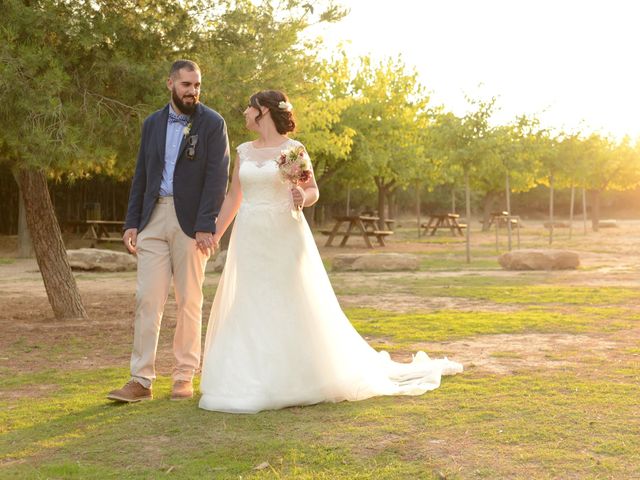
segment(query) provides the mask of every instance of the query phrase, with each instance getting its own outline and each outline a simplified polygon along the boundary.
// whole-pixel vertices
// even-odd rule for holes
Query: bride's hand
[[[304,190],[300,186],[296,186],[291,189],[293,201],[294,205],[299,209],[303,208],[304,206],[305,197],[306,197]]]
[[[214,253],[219,250],[219,245],[221,237],[217,234],[217,233],[213,235],[212,240],[213,243],[212,248],[212,253]]]

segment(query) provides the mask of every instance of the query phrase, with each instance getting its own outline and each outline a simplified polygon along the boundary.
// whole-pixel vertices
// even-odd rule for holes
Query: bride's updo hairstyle
[[[292,106],[285,93],[275,90],[263,90],[252,95],[250,99],[250,105],[259,111],[258,115],[255,120],[257,124],[263,116],[260,106],[268,108],[275,125],[276,129],[279,134],[284,135],[295,130],[296,125],[292,110]]]

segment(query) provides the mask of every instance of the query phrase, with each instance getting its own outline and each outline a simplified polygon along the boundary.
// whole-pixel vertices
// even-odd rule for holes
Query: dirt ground
[[[42,369],[43,364],[56,362],[56,351],[64,352],[64,365],[58,364],[55,368],[125,367],[129,360],[135,297],[135,273],[103,273],[85,272],[77,274],[77,280],[90,321],[57,321],[53,318],[36,260],[15,258],[15,237],[0,237],[0,364],[14,372],[27,372]],[[562,351],[589,350],[593,356],[616,358],[616,353],[638,345],[640,328],[620,334],[535,334],[485,335],[459,341],[420,344],[426,351],[449,356],[471,368],[494,374],[507,374],[521,368],[563,368],[570,360],[560,359]],[[558,284],[575,285],[640,287],[640,222],[627,221],[615,230],[610,229],[584,236],[577,234],[569,241],[565,232],[559,232],[554,248],[567,248],[579,252],[581,259],[580,270],[548,273]],[[366,307],[401,312],[415,310],[505,311],[516,310],[520,307],[508,304],[502,305],[464,298],[442,297],[425,297],[391,293],[373,295],[359,294],[338,296],[343,307]],[[339,274],[342,284],[379,287],[386,278],[394,276],[428,276],[433,278],[472,274],[482,276],[483,270],[457,270],[453,271],[422,271],[417,273]],[[463,242],[441,243],[398,238],[391,241],[387,247],[376,251],[406,252],[450,255],[453,249],[464,255]],[[175,304],[170,297],[164,316],[157,360],[158,374],[170,374],[172,361],[171,348],[172,335],[175,324]],[[364,248],[356,246],[344,248],[320,248],[323,258],[330,259],[337,254],[365,252]],[[537,246],[543,243],[543,230],[530,229],[523,241],[523,246]],[[475,235],[475,246],[486,249],[494,237],[490,234]],[[519,273],[492,269],[486,273],[492,276],[516,277]],[[215,285],[219,278],[218,274],[208,272],[205,287]],[[205,321],[213,298],[206,298],[204,307]],[[399,352],[394,357],[401,359],[409,359],[410,352]]]

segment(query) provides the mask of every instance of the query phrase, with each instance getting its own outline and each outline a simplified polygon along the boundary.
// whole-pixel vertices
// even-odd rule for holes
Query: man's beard
[[[191,104],[185,104],[178,96],[174,88],[172,91],[172,99],[175,105],[182,113],[187,115],[191,115],[195,112],[197,105],[199,102],[199,96],[191,96],[195,101]]]

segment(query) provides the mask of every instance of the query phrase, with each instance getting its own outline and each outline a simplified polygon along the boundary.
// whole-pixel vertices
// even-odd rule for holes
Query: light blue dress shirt
[[[168,118],[166,138],[164,165],[160,190],[160,196],[173,196],[173,177],[179,149],[184,135],[184,129],[189,120],[189,116],[176,113],[170,103],[169,107],[172,114],[184,120],[184,123],[179,122],[175,122]]]

